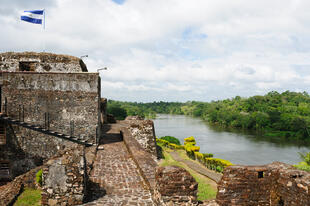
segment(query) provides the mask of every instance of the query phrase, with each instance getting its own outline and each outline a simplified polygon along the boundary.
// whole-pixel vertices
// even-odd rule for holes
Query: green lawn
[[[170,149],[165,147],[162,147],[163,151],[164,159],[161,160],[160,165],[161,166],[167,166],[172,165],[181,167],[187,170],[194,178],[197,181],[198,185],[198,191],[197,198],[202,201],[205,200],[215,199],[217,191],[216,187],[216,183],[215,183],[211,180],[205,176],[201,175],[190,168],[186,165],[173,159],[169,152],[174,151]],[[183,155],[181,157],[185,158]]]
[[[21,195],[18,198],[14,205],[15,206],[40,206],[41,204],[41,190],[38,190],[29,188],[25,188]]]

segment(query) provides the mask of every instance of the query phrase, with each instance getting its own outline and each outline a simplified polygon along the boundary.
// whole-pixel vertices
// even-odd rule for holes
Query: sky
[[[183,102],[191,100],[202,101],[220,100],[237,96],[247,97],[257,95],[263,95],[271,91],[283,92],[287,90],[310,93],[310,0],[162,0],[26,0],[0,0],[0,52],[15,51],[41,51],[79,56],[89,55],[83,59],[91,73],[102,67],[109,68],[100,72],[103,97],[116,100],[142,102],[165,101],[179,101]],[[20,20],[21,13],[25,10],[42,9],[46,9],[46,27],[44,31],[40,25],[31,24]]]

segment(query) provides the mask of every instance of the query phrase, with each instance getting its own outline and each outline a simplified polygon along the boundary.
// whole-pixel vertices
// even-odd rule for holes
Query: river
[[[178,138],[183,143],[184,138],[191,136],[194,136],[196,140],[197,146],[200,146],[200,152],[205,153],[213,153],[215,157],[228,160],[235,164],[248,165],[261,165],[270,163],[275,161],[279,161],[290,164],[295,164],[301,161],[298,152],[306,153],[310,151],[310,147],[279,141],[272,141],[255,134],[248,132],[247,133],[236,130],[230,130],[210,125],[200,119],[182,115],[176,115],[158,114],[154,121],[156,137],[167,136],[173,136]]]

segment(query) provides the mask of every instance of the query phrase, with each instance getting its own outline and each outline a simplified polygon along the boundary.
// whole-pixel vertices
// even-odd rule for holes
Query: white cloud
[[[237,95],[248,96],[265,93],[271,90],[283,91],[288,90],[301,91],[305,90],[309,92],[309,82],[310,68],[302,66],[310,64],[310,15],[307,9],[310,5],[308,0],[276,0],[272,1],[220,0],[216,1],[208,0],[185,1],[171,0],[153,0],[147,1],[127,0],[122,4],[117,4],[110,0],[97,0],[93,1],[81,0],[68,0],[46,1],[31,0],[27,1],[7,0],[0,0],[2,7],[0,15],[0,25],[2,29],[0,41],[1,46],[0,51],[21,51],[26,50],[43,51],[45,41],[47,51],[58,53],[65,53],[77,56],[90,55],[85,60],[90,71],[94,71],[103,67],[108,67],[107,71],[101,71],[103,91],[103,95],[109,98],[126,100],[126,94],[129,99],[139,101],[168,100],[175,100],[184,101],[192,99],[203,100],[221,99]],[[35,9],[34,5],[40,8],[46,7],[46,29],[45,33],[39,26],[25,23],[19,20],[18,11],[26,9]]]

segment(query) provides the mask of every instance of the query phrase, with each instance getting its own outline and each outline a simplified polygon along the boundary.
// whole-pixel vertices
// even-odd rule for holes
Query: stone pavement
[[[97,152],[96,160],[90,178],[92,185],[90,189],[90,202],[83,205],[87,206],[100,205],[110,206],[133,205],[149,206],[154,204],[151,197],[151,194],[147,186],[138,170],[137,166],[128,152],[120,134],[120,125],[116,124],[107,125],[105,134],[102,139],[100,148]]]
[[[213,171],[208,169],[209,168],[204,167],[198,163],[196,163],[190,160],[185,160],[179,156],[178,152],[176,151],[174,151],[170,153],[174,160],[185,163],[187,166],[199,173],[205,176],[206,176],[211,179],[217,183],[221,180],[222,176],[222,175]]]

